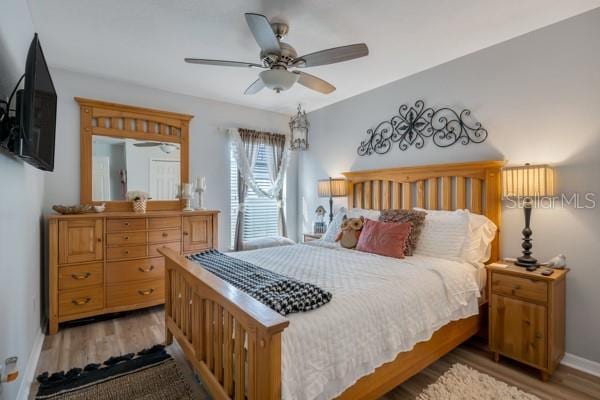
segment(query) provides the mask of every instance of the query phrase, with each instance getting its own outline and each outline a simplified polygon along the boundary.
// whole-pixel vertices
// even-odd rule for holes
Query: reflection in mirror
[[[131,191],[146,191],[152,200],[176,200],[177,187],[180,183],[180,145],[175,143],[147,141],[94,135],[92,139],[92,197],[94,201],[126,200],[126,192]]]

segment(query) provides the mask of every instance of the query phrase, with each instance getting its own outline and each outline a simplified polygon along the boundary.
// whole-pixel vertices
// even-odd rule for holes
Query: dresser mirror
[[[135,139],[93,135],[92,140],[92,200],[96,202],[127,200],[127,191],[142,191],[148,193],[151,200],[177,200],[178,186],[181,182],[180,176],[181,169],[180,144],[168,142],[146,141]]]
[[[107,211],[132,211],[132,204],[127,198],[127,192],[140,191],[147,192],[150,198],[147,209],[152,211],[181,209],[181,202],[177,197],[178,185],[189,181],[188,162],[188,132],[191,115],[155,110],[80,98],[76,98],[80,105],[81,127],[81,187],[80,200],[81,204],[94,203],[106,203]]]

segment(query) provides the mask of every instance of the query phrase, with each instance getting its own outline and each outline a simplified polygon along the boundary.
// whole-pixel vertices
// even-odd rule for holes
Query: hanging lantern
[[[289,124],[291,133],[291,142],[290,149],[294,151],[300,151],[307,150],[308,146],[308,133],[309,123],[307,119],[306,112],[302,110],[300,105],[298,105],[297,114],[292,117]]]

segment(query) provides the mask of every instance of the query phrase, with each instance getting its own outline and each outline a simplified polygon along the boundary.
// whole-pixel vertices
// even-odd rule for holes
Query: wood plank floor
[[[75,367],[82,367],[91,362],[102,362],[111,356],[133,352],[149,347],[164,340],[163,312],[161,306],[149,309],[133,312],[117,318],[74,327],[62,328],[57,335],[46,337],[37,369],[37,374],[46,371],[54,372]],[[566,400],[585,399],[600,399],[600,379],[561,365],[549,382],[545,383],[540,380],[536,371],[504,359],[499,363],[493,362],[480,342],[470,341],[456,349],[382,398],[386,400],[406,400],[413,399],[428,385],[434,382],[455,363],[462,363],[544,399],[562,399]],[[191,368],[185,360],[181,351],[175,343],[167,348],[182,369],[195,392],[195,397],[200,400],[211,399],[195,379]],[[30,399],[37,392],[37,384],[32,385]]]

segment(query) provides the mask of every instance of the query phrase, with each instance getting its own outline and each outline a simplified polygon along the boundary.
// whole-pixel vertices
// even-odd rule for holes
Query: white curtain
[[[247,154],[246,147],[238,129],[229,129],[228,131],[233,147],[235,157],[239,172],[247,186],[251,188],[258,196],[273,199],[277,199],[281,194],[287,170],[290,150],[289,146],[285,146],[280,161],[275,156],[268,165],[271,177],[271,187],[264,189],[259,187],[254,178],[253,174],[256,158],[256,154]],[[276,151],[275,146],[269,139],[269,133],[259,133],[260,143],[270,148],[266,151]]]

